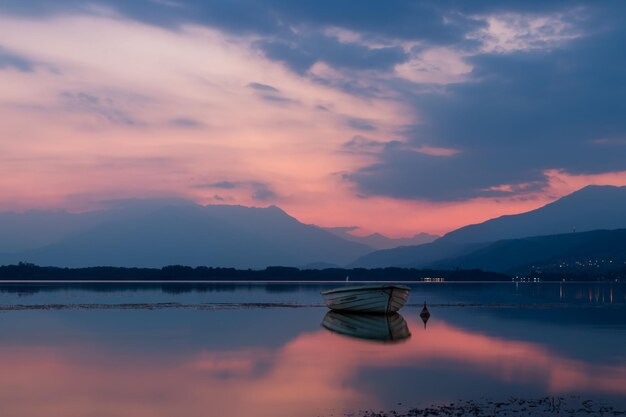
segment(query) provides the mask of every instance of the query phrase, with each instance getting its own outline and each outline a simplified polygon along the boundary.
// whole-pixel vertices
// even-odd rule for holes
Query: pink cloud
[[[397,200],[381,197],[363,198],[336,173],[352,172],[376,161],[377,149],[392,141],[402,141],[397,132],[403,127],[420,122],[408,104],[390,94],[363,98],[297,75],[257,53],[252,37],[228,35],[207,27],[188,25],[173,31],[134,21],[100,10],[93,13],[30,19],[7,15],[0,17],[0,37],[3,49],[35,62],[33,71],[23,73],[11,67],[0,69],[0,190],[0,209],[62,208],[85,210],[96,208],[98,199],[171,196],[186,197],[201,203],[260,205],[253,187],[224,191],[198,188],[197,184],[208,184],[226,180],[266,184],[275,197],[272,201],[303,222],[324,226],[361,225],[363,232],[381,232],[393,236],[411,236],[420,231],[440,234],[467,224],[533,209],[589,183],[623,184],[624,172],[581,177],[551,170],[549,191],[501,199],[476,199],[452,204]],[[445,48],[419,49],[404,67],[396,67],[393,74],[417,82],[445,84],[462,80],[472,71],[462,52]],[[567,27],[549,28],[553,21],[496,17],[489,33],[496,48],[526,47],[518,43],[529,37],[552,44],[567,40],[573,32]],[[361,152],[343,152],[346,142],[360,133],[345,120],[365,120],[375,126],[380,141],[358,142]],[[416,150],[435,157],[454,157],[460,150],[426,145]],[[339,82],[347,76],[319,63],[310,71]],[[366,42],[356,34],[335,29],[331,33],[346,42]],[[264,85],[278,97],[289,101],[269,100],[249,85]]]

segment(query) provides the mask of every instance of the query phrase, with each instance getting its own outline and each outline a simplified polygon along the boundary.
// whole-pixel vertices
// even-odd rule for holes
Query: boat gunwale
[[[384,289],[398,289],[403,290],[410,291],[410,287],[402,285],[386,284],[373,284],[371,285],[367,285],[342,287],[338,288],[321,291],[321,295],[325,295],[344,292],[356,291]]]

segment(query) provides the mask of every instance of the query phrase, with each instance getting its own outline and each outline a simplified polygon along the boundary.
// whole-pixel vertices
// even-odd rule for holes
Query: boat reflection
[[[408,339],[411,335],[405,319],[399,314],[395,313],[387,315],[350,313],[329,311],[325,316],[322,322],[323,327],[335,333],[354,338],[383,342],[394,343]]]

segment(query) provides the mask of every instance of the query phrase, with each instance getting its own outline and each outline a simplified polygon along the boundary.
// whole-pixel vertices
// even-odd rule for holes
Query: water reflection
[[[347,313],[328,311],[322,322],[322,326],[335,333],[359,339],[394,343],[408,339],[411,335],[405,320],[399,313],[389,314],[390,315]]]
[[[66,417],[90,415],[113,415],[123,417],[160,416],[242,416],[275,417],[328,415],[337,411],[389,407],[389,398],[383,398],[385,390],[398,391],[407,383],[396,372],[410,372],[419,381],[413,388],[411,398],[403,399],[414,404],[432,402],[428,391],[444,375],[448,375],[436,397],[443,401],[466,397],[473,387],[488,390],[489,395],[507,395],[506,387],[519,386],[533,395],[537,391],[553,395],[583,392],[626,395],[626,364],[596,365],[587,361],[565,357],[536,343],[505,339],[468,331],[439,320],[430,324],[427,337],[411,338],[400,344],[378,344],[339,336],[323,330],[298,334],[277,348],[257,347],[234,344],[228,349],[201,349],[188,353],[144,355],[138,352],[121,352],[78,341],[70,345],[51,341],[41,346],[0,343],[0,401],[4,415],[40,415],[43,409],[48,417]],[[145,343],[153,343],[168,333],[149,336]],[[416,317],[409,319],[409,326],[421,326]],[[250,320],[257,314],[251,310]]]
[[[390,409],[400,402],[414,406],[485,396],[501,398],[580,394],[587,398],[597,395],[626,403],[626,358],[622,352],[626,337],[626,311],[624,307],[624,286],[552,285],[519,286],[519,295],[514,284],[481,287],[466,285],[416,286],[433,312],[425,332],[421,304],[407,307],[392,321],[380,315],[373,322],[336,313],[323,320],[342,330],[332,332],[319,327],[326,308],[314,306],[320,302],[318,287],[284,287],[271,292],[264,285],[208,286],[173,295],[172,287],[138,287],[117,292],[111,287],[99,286],[95,293],[87,288],[42,289],[30,305],[77,305],[81,303],[144,303],[150,308],[61,310],[4,310],[0,314],[0,416],[82,417],[87,415],[129,417],[182,415],[186,417],[207,416],[304,417],[340,415],[362,409]],[[24,300],[0,288],[0,305],[27,304]],[[199,309],[192,306],[209,302],[238,304],[236,309]],[[253,307],[261,300],[268,303],[299,303],[300,308]],[[160,302],[177,302],[190,308],[155,308]],[[562,297],[569,305],[565,308],[553,308],[552,303]],[[459,307],[460,302],[475,303],[481,307]],[[371,343],[372,338],[403,343]],[[589,304],[589,287],[593,293],[593,307]],[[487,302],[505,307],[485,307]]]

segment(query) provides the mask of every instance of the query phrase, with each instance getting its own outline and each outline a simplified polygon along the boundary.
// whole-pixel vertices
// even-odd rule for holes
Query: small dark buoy
[[[431,314],[429,312],[425,302],[422,310],[420,314],[420,318],[421,318],[424,324],[424,328],[426,328],[427,321],[429,320]]]

